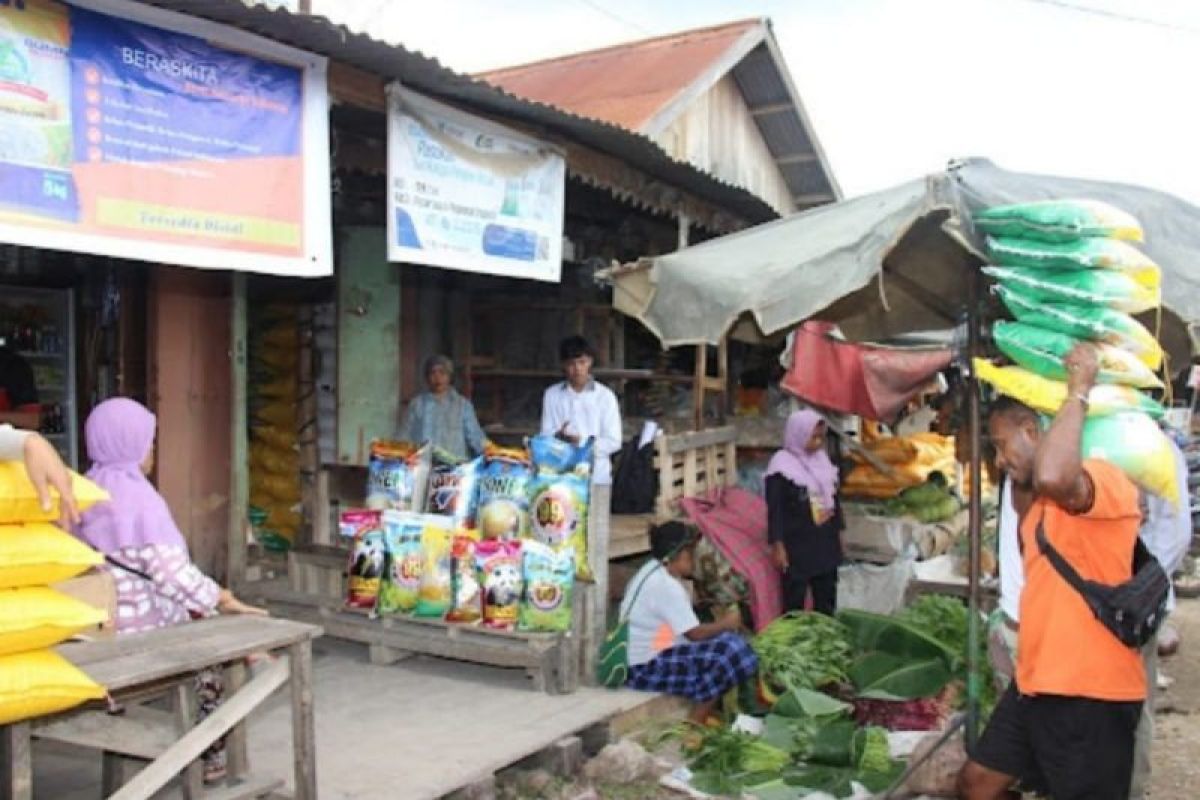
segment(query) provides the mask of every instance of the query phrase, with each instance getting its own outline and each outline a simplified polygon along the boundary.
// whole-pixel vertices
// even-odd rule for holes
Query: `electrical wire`
[[[1200,28],[1191,27],[1149,18],[1132,15],[1106,9],[1092,7],[1070,2],[1066,0],[1022,0],[1024,2],[1047,6],[1110,19],[1134,23],[1194,35],[1200,35]]]
[[[618,23],[635,30],[645,35],[653,35],[653,31],[641,25],[623,17],[607,9],[599,3],[592,0],[577,0],[575,1]]]

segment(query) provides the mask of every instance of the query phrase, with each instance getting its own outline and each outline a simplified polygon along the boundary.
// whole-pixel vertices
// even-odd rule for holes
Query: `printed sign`
[[[560,281],[565,177],[564,157],[546,144],[393,85],[389,87],[389,209],[388,214],[389,260],[553,282]]]
[[[328,119],[324,60],[235,30],[153,8],[109,0],[67,4],[50,0],[0,1],[0,241],[193,266],[307,276],[332,273],[328,175]]]

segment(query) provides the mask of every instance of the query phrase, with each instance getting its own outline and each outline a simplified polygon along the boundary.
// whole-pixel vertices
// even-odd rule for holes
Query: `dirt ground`
[[[1155,738],[1152,755],[1153,770],[1150,797],[1154,800],[1184,800],[1200,796],[1200,751],[1196,748],[1200,740],[1200,600],[1180,600],[1168,623],[1180,631],[1182,644],[1178,654],[1160,663],[1160,671],[1174,680],[1173,686],[1160,694],[1157,702],[1161,712],[1156,717]]]

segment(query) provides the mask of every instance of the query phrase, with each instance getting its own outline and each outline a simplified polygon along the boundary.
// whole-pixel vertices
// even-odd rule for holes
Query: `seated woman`
[[[425,376],[429,390],[418,395],[410,401],[398,439],[416,443],[429,443],[459,459],[464,460],[482,454],[486,440],[471,402],[453,388],[454,364],[447,356],[437,355],[429,358],[425,365]]]
[[[688,718],[703,725],[723,695],[757,673],[758,660],[750,646],[737,632],[741,627],[741,612],[733,609],[715,622],[702,624],[695,614],[687,591],[681,581],[693,574],[695,542],[688,527],[680,522],[668,522],[651,529],[652,559],[631,580],[621,607],[621,616],[629,620],[629,687],[686,697],[695,704]]]

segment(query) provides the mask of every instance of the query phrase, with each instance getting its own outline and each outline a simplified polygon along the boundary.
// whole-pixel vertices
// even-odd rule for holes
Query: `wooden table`
[[[256,778],[249,773],[245,725],[248,715],[280,687],[290,681],[291,693],[296,800],[316,800],[316,784],[311,640],[323,634],[320,627],[286,620],[230,615],[110,640],[62,645],[58,651],[103,686],[126,709],[118,716],[93,706],[0,727],[4,773],[2,793],[13,800],[32,799],[31,738],[43,738],[99,750],[104,753],[104,796],[122,800],[147,800],[181,773],[184,800],[235,800],[276,795],[282,781]],[[219,708],[197,725],[194,716],[194,675],[205,668],[226,669],[226,693]],[[213,743],[227,734],[229,785],[204,791],[199,756]],[[279,656],[250,678],[245,658],[255,653],[271,653]],[[123,782],[123,765],[129,758],[150,762],[127,783]],[[170,712],[139,704],[162,696],[170,699]]]

